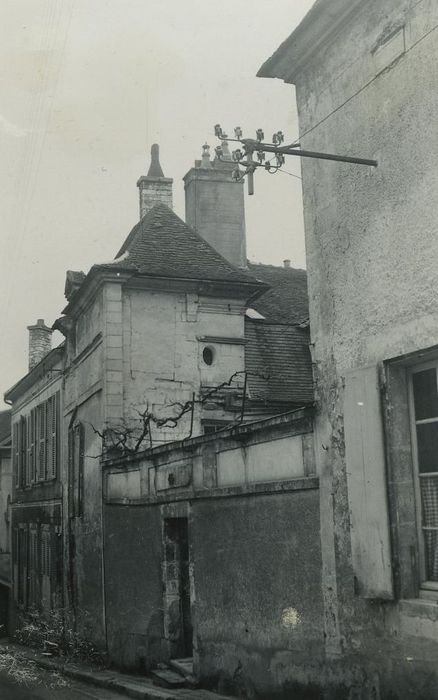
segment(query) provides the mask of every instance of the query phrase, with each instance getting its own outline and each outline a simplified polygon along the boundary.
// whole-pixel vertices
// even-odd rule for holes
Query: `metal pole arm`
[[[279,153],[287,155],[320,159],[377,167],[378,162],[375,160],[325,153],[303,150],[297,147],[288,146],[284,147],[267,144],[251,139],[242,139],[242,143],[248,152],[261,151],[275,154]]]

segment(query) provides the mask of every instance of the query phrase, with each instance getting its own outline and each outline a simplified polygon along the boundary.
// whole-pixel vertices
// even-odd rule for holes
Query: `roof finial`
[[[147,172],[147,177],[165,177],[159,161],[159,144],[153,144],[151,148],[151,162],[148,173]]]
[[[210,160],[210,146],[206,143],[205,143],[202,148],[203,149],[202,153],[201,168],[211,168],[212,166]]]

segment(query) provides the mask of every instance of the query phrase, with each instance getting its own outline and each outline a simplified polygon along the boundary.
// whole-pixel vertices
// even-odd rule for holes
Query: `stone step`
[[[189,658],[174,659],[170,660],[169,664],[171,668],[181,675],[187,678],[193,678],[193,657],[187,657]]]
[[[168,669],[156,669],[152,671],[151,670],[150,675],[154,684],[164,688],[181,688],[185,687],[186,683],[185,677],[178,673],[172,670]]]

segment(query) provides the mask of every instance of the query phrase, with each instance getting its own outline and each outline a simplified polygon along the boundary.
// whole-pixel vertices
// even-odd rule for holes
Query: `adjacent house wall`
[[[298,66],[282,64],[283,77],[289,72],[296,84],[302,148],[372,158],[378,161],[377,169],[302,158],[302,169],[311,326],[319,412],[316,422],[316,458],[321,481],[321,524],[326,647],[334,674],[340,657],[349,654],[347,666],[357,662],[365,666],[368,690],[384,697],[437,697],[438,603],[419,599],[416,524],[410,506],[414,501],[405,379],[391,375],[391,359],[438,345],[438,315],[434,292],[438,283],[436,222],[438,207],[437,132],[433,115],[437,114],[436,64],[438,53],[438,6],[429,0],[415,3],[371,0],[360,4],[320,45],[316,34],[311,43],[318,49]],[[362,470],[367,484],[358,491],[357,470]],[[340,672],[340,683],[346,679],[346,665]],[[388,440],[386,465],[383,438]],[[401,597],[415,599],[395,602]]]

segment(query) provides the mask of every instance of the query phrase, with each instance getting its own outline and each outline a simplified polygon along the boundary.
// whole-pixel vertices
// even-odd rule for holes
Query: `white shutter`
[[[382,416],[377,367],[373,366],[350,371],[346,373],[344,416],[348,494],[350,514],[352,555],[354,573],[356,578],[358,594],[365,598],[388,599],[393,598],[393,589],[385,459]]]

